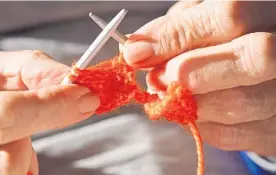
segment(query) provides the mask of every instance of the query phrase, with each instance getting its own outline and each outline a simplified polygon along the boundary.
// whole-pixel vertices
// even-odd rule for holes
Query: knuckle
[[[263,56],[268,56],[268,54],[272,52],[273,46],[275,42],[275,38],[273,34],[264,32],[260,32],[258,33],[254,33],[250,34],[250,36],[248,40],[249,46],[250,46],[255,49],[256,49],[260,48],[261,54],[266,54]]]
[[[232,35],[237,36],[242,34],[246,32],[247,30],[247,26],[246,21],[243,20],[244,9],[247,9],[243,7],[246,5],[246,4],[241,1],[228,1],[224,2],[219,4],[221,5],[213,6],[217,8],[216,9],[220,14],[215,15],[215,16],[220,19],[217,21],[221,22],[217,25],[222,25],[225,27],[225,31],[223,32],[228,35],[230,31]]]
[[[274,54],[275,39],[274,35],[269,33],[258,33],[260,34],[255,34],[255,39],[253,36],[250,40],[249,44],[252,45],[249,47],[253,48],[250,50],[256,49],[255,53],[254,51],[255,57],[264,58],[262,59],[256,59],[254,60],[255,64],[259,65],[261,72],[266,73],[268,69],[267,69],[270,64],[271,66],[272,61],[274,61],[275,53]],[[260,55],[257,55],[258,54]],[[274,66],[273,67],[274,69]]]
[[[240,15],[242,8],[244,11],[244,3],[241,2],[243,1],[237,1],[233,0],[235,1],[228,1],[224,3],[225,7],[228,10],[226,11],[229,16],[234,18],[239,16]]]
[[[207,4],[208,8],[202,8],[200,13],[188,13],[176,18],[174,14],[167,14],[164,18],[168,18],[166,24],[162,26],[163,30],[159,34],[158,38],[160,43],[159,50],[160,53],[165,52],[172,52],[176,55],[179,54],[178,52],[188,51],[196,47],[204,47],[211,44],[216,41],[209,41],[210,36],[223,35],[228,37],[226,38],[234,38],[240,35],[245,33],[247,30],[247,26],[246,22],[242,16],[244,13],[244,3],[238,1],[230,2],[221,2],[213,4]],[[165,33],[170,33],[170,35],[166,35]],[[195,9],[192,10],[196,11]]]
[[[249,89],[245,88],[243,91],[243,98],[241,98],[241,109],[240,107],[241,113],[241,120],[244,120],[241,122],[250,122],[255,120],[259,120],[261,118],[265,119],[265,118],[269,117],[266,115],[272,112],[270,112],[271,108],[267,107],[272,105],[269,104],[268,96],[262,91],[257,91],[253,89]]]
[[[253,106],[256,102],[257,101],[251,98],[254,97],[249,95],[253,95],[248,92],[244,91],[244,89],[242,88],[236,88],[228,91],[232,92],[229,95],[229,100],[230,98],[232,99],[230,103],[228,103],[228,108],[232,108],[232,112],[228,114],[232,117],[229,117],[228,123],[230,124],[234,124],[243,122],[251,120],[253,113],[252,109],[254,109],[254,106]],[[229,104],[233,104],[234,105],[229,105]]]
[[[240,94],[236,99],[237,102],[235,106],[236,116],[235,118],[237,122],[235,123],[239,123],[248,122],[254,120],[254,117],[258,116],[262,108],[259,100],[259,99],[254,92],[250,90],[246,90],[242,88],[238,91],[241,92],[238,94]]]
[[[219,122],[225,124],[234,124],[253,121],[254,119],[255,121],[257,117],[261,116],[266,117],[268,116],[262,116],[266,113],[265,112],[266,105],[268,105],[267,94],[266,96],[264,92],[256,91],[253,89],[245,87],[238,87],[240,88],[229,89],[222,92],[219,98],[222,99],[220,104],[217,104],[217,111],[221,111],[219,113],[221,117]],[[228,99],[227,102],[224,102],[223,99]]]
[[[158,38],[159,43],[160,41],[159,52],[160,54],[167,53],[179,54],[182,49],[185,45],[183,44],[186,43],[185,34],[185,32],[181,22],[180,23],[179,18],[175,18],[171,15],[167,15],[166,18],[168,18],[167,23],[166,23],[163,25],[162,26],[163,29],[161,33],[159,33]],[[169,32],[169,36],[168,34]]]
[[[50,56],[42,51],[38,50],[33,50],[32,53],[32,57],[35,59],[39,58],[43,58],[52,59]]]
[[[232,150],[236,148],[237,144],[237,130],[234,128],[226,126],[217,126],[212,128],[213,132],[212,137],[213,140],[212,141],[215,145],[217,147],[224,150]]]
[[[245,98],[243,92],[238,90],[239,89],[229,89],[221,92],[219,99],[220,99],[218,104],[217,105],[218,111],[220,111],[220,115],[219,122],[225,124],[233,124],[240,123],[242,119],[240,117],[243,110],[244,106],[241,100]],[[224,99],[228,99],[225,103],[225,100]]]
[[[34,60],[43,58],[52,59],[51,57],[42,51],[38,50],[23,50],[25,51],[21,51],[27,56],[25,56],[27,59]]]
[[[273,46],[275,43],[275,39],[273,35],[268,33],[253,33],[248,35],[247,34],[246,38],[242,38],[245,40],[241,44],[237,44],[235,45],[240,45],[239,48],[234,49],[235,55],[236,55],[240,58],[236,61],[237,65],[241,71],[245,71],[252,79],[249,81],[254,81],[258,82],[267,76],[272,76],[270,71],[275,69],[271,67],[275,65],[273,57],[274,55]],[[239,38],[237,41],[240,42]]]

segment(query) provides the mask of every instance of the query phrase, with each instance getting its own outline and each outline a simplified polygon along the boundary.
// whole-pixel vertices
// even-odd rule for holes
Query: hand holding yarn
[[[169,10],[167,14],[148,23],[129,36],[129,41],[124,45],[123,54],[128,64],[138,69],[149,69],[147,80],[149,89],[163,93],[171,83],[176,81],[194,93],[198,103],[198,126],[204,141],[224,150],[248,150],[264,155],[276,155],[276,139],[275,135],[276,131],[276,99],[276,68],[276,40],[275,29],[276,21],[270,17],[276,14],[276,2],[252,1],[181,1]]]

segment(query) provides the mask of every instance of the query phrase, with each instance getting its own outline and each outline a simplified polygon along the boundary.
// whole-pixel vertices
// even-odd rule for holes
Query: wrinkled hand
[[[75,85],[59,85],[70,68],[55,61],[45,54],[39,51],[22,51],[18,52],[0,52],[0,130],[0,175],[26,175],[28,171],[32,172],[34,175],[38,175],[38,165],[36,155],[32,147],[31,142],[30,135],[42,131],[64,127],[75,123],[85,119],[93,114],[94,110],[96,110],[99,104],[99,99],[86,88]]]
[[[178,81],[195,93],[199,104],[199,128],[203,138],[207,142],[224,150],[247,150],[266,155],[276,155],[276,133],[276,68],[276,36],[272,33],[275,29],[276,23],[276,2],[222,1],[186,2],[178,2],[166,15],[152,21],[147,24],[134,33],[124,47],[124,55],[128,64],[138,68],[152,68],[147,77],[148,86],[155,91],[163,91],[168,84],[174,81]]]

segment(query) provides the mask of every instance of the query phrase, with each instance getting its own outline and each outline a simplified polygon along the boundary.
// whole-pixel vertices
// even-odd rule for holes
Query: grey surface
[[[195,147],[193,139],[181,130],[178,126],[165,122],[154,123],[146,118],[141,111],[140,107],[128,106],[115,112],[102,116],[94,116],[89,119],[78,124],[65,129],[36,134],[33,138],[33,143],[38,155],[40,166],[40,175],[147,175],[195,175],[196,165],[196,158]],[[127,33],[133,32],[147,22],[164,14],[173,2],[101,2],[0,2],[0,31],[1,35],[0,50],[7,50],[39,49],[44,51],[60,62],[70,65],[75,58],[81,55],[101,30],[88,16],[88,12],[93,11],[108,21],[123,7],[128,9],[129,13],[120,27],[121,31]],[[248,175],[237,153],[221,151],[209,146],[205,145],[206,156],[207,174],[212,175]],[[110,40],[94,61],[98,61],[114,55],[118,49],[117,44],[114,40]],[[140,74],[139,81],[143,81],[144,75]]]
[[[41,175],[184,175],[196,175],[196,153],[194,140],[184,132],[181,128],[176,125],[165,122],[154,123],[143,116],[131,113],[122,115],[99,122],[60,134],[47,137],[34,142],[34,146],[39,155]],[[248,175],[237,154],[218,150],[205,144],[206,168],[206,175]]]

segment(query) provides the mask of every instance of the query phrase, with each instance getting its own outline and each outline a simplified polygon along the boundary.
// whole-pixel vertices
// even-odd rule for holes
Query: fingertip
[[[66,94],[64,95],[69,96],[76,100],[80,98],[84,95],[91,92],[92,91],[88,88],[87,87],[74,84],[63,84],[59,85],[53,86],[52,85],[53,91],[55,91],[61,94],[61,95]]]
[[[81,114],[90,113],[96,110],[100,105],[100,100],[98,96],[97,96],[93,93],[89,93],[84,95],[78,100],[78,107]]]
[[[119,42],[119,52],[122,53],[124,49],[124,46],[125,42],[124,44]],[[128,38],[132,35],[130,34],[126,34],[125,37]],[[124,41],[127,42],[129,41]]]
[[[119,45],[119,51],[121,54],[124,50],[124,44],[123,46],[120,42]]]
[[[167,85],[162,81],[162,77],[164,73],[164,68],[157,68],[149,72],[146,76],[146,80],[147,84],[151,89],[152,90],[157,92],[158,91],[166,91],[166,89]]]
[[[56,91],[62,95],[60,96],[59,95],[56,97],[59,97],[63,98],[63,94],[65,94],[68,98],[69,96],[72,101],[76,101],[76,104],[78,109],[81,114],[91,112],[96,110],[100,105],[100,100],[98,96],[88,88],[84,86],[81,86],[73,84],[70,84],[66,85],[60,85],[61,87],[61,89]]]
[[[138,42],[126,43],[123,50],[123,54],[126,61],[129,65],[137,64],[142,61],[144,61],[154,55],[154,50],[152,44],[146,41],[136,41]]]

